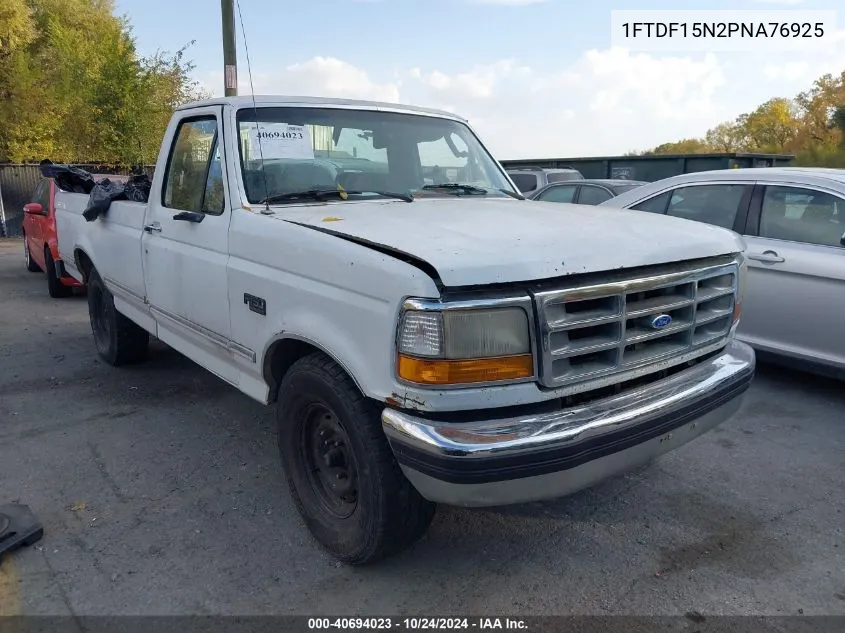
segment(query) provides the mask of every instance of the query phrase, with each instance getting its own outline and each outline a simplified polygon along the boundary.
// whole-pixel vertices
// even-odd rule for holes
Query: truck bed
[[[88,203],[89,195],[59,191],[56,195],[56,216],[59,253],[68,273],[76,279],[84,283],[84,271],[80,270],[81,263],[74,258],[76,250],[81,249],[88,253],[96,253],[98,261],[94,263],[100,271],[118,271],[122,286],[141,297],[145,295],[140,253],[146,204],[128,201],[113,201],[106,213],[89,222],[82,215]],[[106,284],[111,285],[111,280],[104,276]],[[97,248],[88,248],[96,242]]]

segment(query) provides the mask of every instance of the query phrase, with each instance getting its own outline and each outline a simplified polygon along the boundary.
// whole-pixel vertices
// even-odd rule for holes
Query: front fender
[[[270,399],[274,396],[270,368],[274,354],[280,344],[286,341],[296,341],[323,352],[340,366],[364,395],[382,401],[389,395],[389,377],[382,375],[386,369],[392,367],[389,351],[393,348],[381,342],[384,332],[381,328],[355,330],[361,334],[357,337],[349,336],[349,330],[340,326],[338,313],[318,313],[305,309],[293,309],[285,313],[284,322],[279,324],[277,332],[268,340],[259,356],[264,377],[270,389]]]

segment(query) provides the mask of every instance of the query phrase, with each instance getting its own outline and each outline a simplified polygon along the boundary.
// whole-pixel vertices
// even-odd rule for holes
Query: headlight
[[[481,383],[531,378],[534,374],[528,316],[524,309],[517,307],[453,309],[438,311],[408,309],[401,315],[398,336],[398,374],[401,379],[418,384],[439,385]]]

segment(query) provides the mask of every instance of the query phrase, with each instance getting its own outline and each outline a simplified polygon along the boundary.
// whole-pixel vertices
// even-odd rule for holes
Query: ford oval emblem
[[[654,317],[651,321],[651,327],[655,329],[662,329],[668,326],[672,321],[672,317],[667,314],[661,314]]]

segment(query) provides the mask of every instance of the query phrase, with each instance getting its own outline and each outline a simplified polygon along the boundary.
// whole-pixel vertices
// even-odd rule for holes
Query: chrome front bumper
[[[440,421],[389,408],[382,412],[382,425],[403,472],[425,498],[440,503],[463,506],[494,506],[559,497],[588,487],[618,473],[624,472],[686,443],[734,416],[755,373],[755,354],[748,345],[734,340],[718,355],[664,379],[619,394],[579,406],[542,413],[468,421]]]

